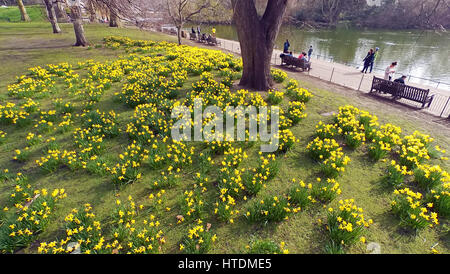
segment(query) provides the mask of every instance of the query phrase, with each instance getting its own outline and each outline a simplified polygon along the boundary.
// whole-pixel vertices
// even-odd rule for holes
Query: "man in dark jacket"
[[[368,70],[375,57],[373,49],[370,49],[370,50],[367,55],[363,60],[364,62],[364,66],[362,71],[360,72],[365,73],[367,73]]]
[[[290,44],[288,40],[286,40],[286,42],[284,44],[284,48],[283,53],[289,53],[289,50]]]
[[[403,76],[393,81],[395,82],[403,84],[405,84],[405,79],[407,78],[404,74]]]

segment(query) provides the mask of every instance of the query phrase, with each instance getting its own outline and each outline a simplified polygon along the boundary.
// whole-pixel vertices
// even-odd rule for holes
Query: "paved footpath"
[[[343,64],[331,62],[312,57],[314,58],[311,58],[312,68],[309,72],[305,72],[310,76],[332,82],[339,85],[363,92],[367,93],[370,91],[373,77],[376,76],[380,78],[384,78],[384,74],[375,73],[369,74],[362,74],[359,69],[348,66]],[[410,83],[410,85],[426,89],[430,89],[430,94],[436,94],[433,102],[429,108],[422,110],[435,115],[445,117],[450,116],[450,102],[449,91],[442,90],[423,85]],[[221,41],[219,47],[234,53],[240,54],[240,45],[238,41],[235,41],[219,38],[216,40]],[[282,51],[275,49],[271,60],[273,65],[281,65],[281,58],[279,57]],[[403,99],[402,99],[399,101],[410,105],[419,106],[422,104]]]

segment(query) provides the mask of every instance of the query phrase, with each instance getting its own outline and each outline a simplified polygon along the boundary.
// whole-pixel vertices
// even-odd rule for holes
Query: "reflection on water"
[[[293,53],[306,52],[311,44],[314,49],[314,55],[332,57],[335,62],[345,63],[354,67],[362,66],[362,61],[370,48],[380,47],[380,52],[375,65],[379,72],[385,68],[394,61],[398,62],[397,72],[422,78],[432,79],[432,82],[417,78],[411,77],[410,81],[430,85],[435,87],[439,84],[440,89],[450,89],[450,60],[449,56],[450,50],[450,33],[417,30],[411,31],[371,30],[362,30],[341,28],[336,30],[325,30],[311,31],[301,30],[292,26],[283,26],[279,34],[276,45],[277,49],[282,49],[285,40],[289,39]],[[218,37],[228,39],[237,40],[237,35],[233,26],[221,25],[216,27]],[[202,32],[210,32],[211,26],[201,25]]]

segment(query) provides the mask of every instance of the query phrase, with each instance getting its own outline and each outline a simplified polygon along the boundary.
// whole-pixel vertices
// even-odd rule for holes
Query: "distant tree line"
[[[400,29],[412,29],[416,28],[427,29],[446,29],[450,28],[450,1],[446,0],[385,0],[381,6],[368,6],[366,0],[303,0],[290,11],[291,18],[298,22],[306,22],[312,25],[334,26],[340,22],[346,21],[355,26],[377,28]]]
[[[289,22],[301,25],[313,27],[333,27],[342,22],[346,22],[353,26],[362,27],[396,29],[450,29],[450,0],[384,0],[382,6],[368,6],[366,0],[292,0],[288,5],[284,19],[285,23]],[[221,7],[214,12],[204,13],[199,16],[191,18],[191,21],[207,23],[209,22],[220,23],[232,23],[232,13],[231,0],[222,0],[220,3]],[[262,13],[265,9],[267,4],[267,0],[254,0],[258,13]]]

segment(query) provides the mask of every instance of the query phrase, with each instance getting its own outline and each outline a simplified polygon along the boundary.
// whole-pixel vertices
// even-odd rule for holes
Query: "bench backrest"
[[[429,90],[427,90],[415,87],[405,85],[405,86],[401,95],[400,96],[404,98],[420,102],[422,102],[426,101],[429,93]]]
[[[427,100],[429,92],[429,90],[427,90],[411,86],[410,86],[376,77],[374,77],[372,84],[372,89],[374,89],[392,94],[403,98],[408,99],[419,102],[423,102]]]
[[[304,66],[305,64],[305,60],[297,58],[292,56],[286,55],[285,55],[281,57],[284,63],[290,64],[298,66]]]

